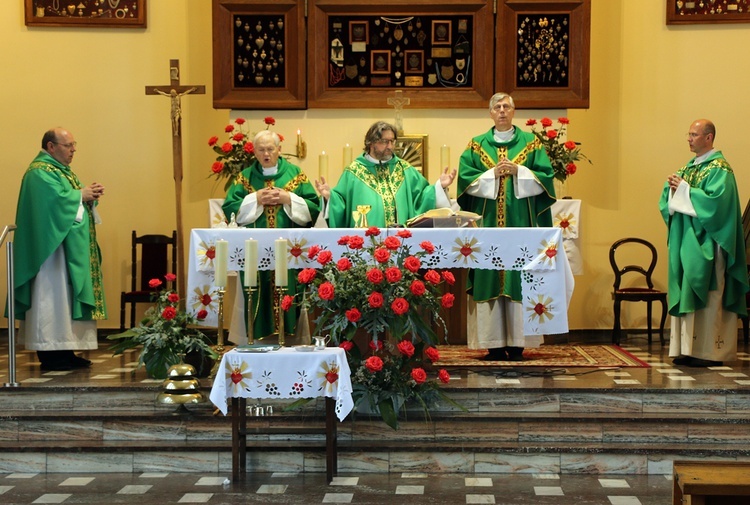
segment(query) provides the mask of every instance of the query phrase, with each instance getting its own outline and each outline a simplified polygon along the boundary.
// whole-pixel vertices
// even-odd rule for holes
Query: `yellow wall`
[[[43,131],[52,126],[70,128],[80,146],[72,166],[84,183],[96,180],[108,188],[99,208],[105,223],[97,229],[104,256],[105,287],[111,318],[99,326],[111,329],[119,325],[119,292],[127,285],[131,231],[164,234],[175,227],[169,99],[145,95],[145,85],[168,84],[168,59],[180,59],[183,84],[207,84],[207,95],[191,95],[182,99],[184,163],[183,208],[185,230],[208,225],[207,198],[221,197],[223,185],[207,177],[214,157],[206,142],[211,135],[221,135],[231,111],[212,109],[211,2],[204,0],[153,0],[148,3],[148,29],[26,28],[21,1],[0,2],[0,42],[6,56],[1,72],[0,116],[3,120],[2,170],[6,190],[0,204],[0,226],[14,222],[16,195],[24,169],[38,150]],[[744,112],[750,109],[744,83],[750,72],[742,51],[750,24],[666,27],[663,0],[592,0],[591,109],[564,111],[517,111],[517,124],[522,125],[528,117],[569,115],[571,138],[580,142],[595,165],[582,167],[569,184],[569,193],[584,200],[582,233],[585,274],[579,277],[570,312],[571,328],[605,328],[611,326],[611,275],[607,260],[608,246],[619,237],[637,234],[655,242],[665,259],[664,229],[656,204],[666,176],[691,156],[683,137],[692,119],[706,115],[717,123],[718,144],[737,171],[742,201],[748,199],[750,176],[744,171],[750,156],[742,147],[745,133]],[[269,114],[277,118],[275,130],[293,140],[298,127],[308,143],[309,157],[300,164],[312,178],[317,176],[317,154],[324,150],[330,154],[331,178],[337,179],[344,143],[360,148],[364,131],[376,119],[394,119],[391,109],[368,110],[232,111],[230,115],[247,117],[254,131],[262,127],[262,118]],[[491,126],[486,110],[407,110],[403,118],[406,132],[430,134],[430,180],[437,176],[441,144],[449,144],[454,163],[469,138]],[[643,317],[638,310],[625,313],[629,325],[644,326]],[[666,274],[663,258],[657,274],[663,287]],[[0,268],[0,282],[5,293],[5,268]]]

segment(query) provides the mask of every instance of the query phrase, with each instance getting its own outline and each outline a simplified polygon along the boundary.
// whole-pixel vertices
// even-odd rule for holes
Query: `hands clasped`
[[[675,190],[683,179],[679,176],[676,174],[672,174],[668,177],[668,181],[669,187],[673,190]]]
[[[288,192],[282,189],[274,187],[269,187],[257,191],[256,195],[257,201],[259,205],[268,206],[282,205],[291,203],[291,199]]]
[[[82,189],[82,200],[85,202],[100,200],[98,199],[103,195],[105,190],[104,186],[99,183],[94,182],[87,186]]]
[[[510,175],[518,175],[518,165],[517,165],[506,158],[502,158],[494,168],[495,177],[497,178],[501,176]]]

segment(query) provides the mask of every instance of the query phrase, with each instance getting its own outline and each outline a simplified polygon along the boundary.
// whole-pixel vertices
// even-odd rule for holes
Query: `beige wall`
[[[44,129],[59,125],[72,130],[80,147],[72,166],[84,182],[100,181],[108,188],[100,208],[105,223],[97,229],[104,256],[105,287],[111,318],[100,327],[117,327],[119,294],[127,282],[131,229],[144,233],[165,233],[175,227],[169,99],[144,94],[145,85],[167,84],[169,58],[180,59],[183,84],[207,84],[207,95],[183,98],[184,195],[184,228],[207,226],[207,198],[222,197],[222,184],[208,178],[213,155],[205,143],[211,135],[221,135],[230,111],[212,109],[211,11],[208,0],[151,0],[147,30],[28,28],[23,23],[22,1],[0,2],[0,44],[7,56],[0,72],[4,148],[0,159],[6,190],[0,205],[0,226],[15,221],[16,195],[24,169],[37,152]],[[569,192],[584,201],[582,227],[585,274],[579,277],[570,312],[571,328],[605,328],[611,326],[611,275],[606,257],[610,243],[626,235],[639,235],[654,241],[665,259],[664,229],[656,205],[665,176],[690,158],[683,136],[693,118],[707,116],[717,122],[718,143],[736,169],[743,202],[750,192],[750,175],[745,174],[750,155],[742,148],[748,99],[743,83],[750,74],[747,59],[741,57],[750,24],[666,27],[662,0],[592,0],[591,109],[564,111],[517,111],[519,126],[529,117],[570,115],[572,139],[580,141],[595,165],[583,167],[569,184]],[[230,115],[247,117],[254,131],[262,127],[262,117],[272,115],[278,120],[275,129],[293,141],[297,128],[308,142],[309,156],[299,164],[313,177],[317,176],[317,155],[324,150],[330,154],[331,177],[337,179],[344,144],[360,147],[365,129],[376,119],[393,119],[392,110],[232,111]],[[441,144],[449,144],[454,163],[469,138],[491,126],[485,110],[407,110],[403,116],[406,132],[430,134],[430,180],[437,176]],[[644,326],[640,310],[625,312],[629,325]],[[666,276],[663,259],[657,275],[663,287]],[[5,267],[0,269],[3,294],[6,286]]]

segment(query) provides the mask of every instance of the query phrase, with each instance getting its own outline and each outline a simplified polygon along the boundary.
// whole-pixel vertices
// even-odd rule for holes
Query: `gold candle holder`
[[[223,301],[225,293],[225,288],[221,286],[218,290],[218,317],[217,340],[217,345],[213,346],[213,349],[218,355],[217,359],[210,373],[209,377],[211,378],[215,377],[222,359],[223,355],[226,351],[224,347],[224,312]]]
[[[284,310],[282,308],[282,302],[287,290],[286,287],[277,286],[278,296],[278,344],[283,347],[285,346]]]
[[[247,340],[249,345],[254,344],[254,323],[253,302],[253,298],[257,288],[246,286],[245,289],[247,304]]]

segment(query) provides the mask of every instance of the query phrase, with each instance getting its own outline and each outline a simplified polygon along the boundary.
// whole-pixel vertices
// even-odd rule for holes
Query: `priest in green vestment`
[[[438,181],[432,186],[416,168],[394,154],[394,147],[397,140],[397,131],[394,125],[379,120],[371,126],[365,136],[363,153],[345,168],[336,186],[331,190],[323,178],[315,183],[317,188],[329,205],[325,210],[329,226],[333,228],[359,228],[371,226],[385,227],[404,224],[410,219],[432,209],[452,206],[446,190],[455,177],[457,171],[445,167]]]
[[[716,131],[713,123],[705,118],[692,123],[687,138],[691,150],[696,156],[674,174],[670,175],[665,183],[659,206],[668,229],[668,305],[671,318],[669,355],[675,364],[698,367],[717,366],[736,359],[738,316],[747,314],[746,297],[749,287],[741,207],[734,172],[722,153],[713,147]]]
[[[552,227],[552,220],[550,208],[555,201],[552,166],[543,146],[532,133],[522,131],[512,124],[515,108],[512,97],[505,93],[497,93],[490,99],[489,112],[495,124],[489,131],[472,139],[459,159],[458,180],[458,202],[462,209],[482,215],[482,227]],[[522,361],[523,348],[540,344],[543,336],[524,336],[523,328],[521,272],[516,270],[503,271],[475,269],[468,273],[467,292],[469,300],[467,319],[467,343],[471,349],[490,349],[485,359],[496,361]]]
[[[299,228],[310,227],[320,212],[318,195],[304,172],[281,156],[280,136],[271,130],[263,130],[255,136],[253,143],[256,160],[238,175],[229,189],[223,207],[226,216],[234,215],[237,225],[249,228]],[[278,321],[279,301],[273,271],[259,270],[257,282],[258,288],[253,300],[254,338],[261,339],[278,332]],[[243,321],[233,318],[230,336],[237,343],[246,343],[247,302],[241,308],[235,305],[235,313],[246,315]],[[285,333],[295,332],[300,307],[295,303],[291,309],[285,313]],[[302,286],[296,283],[296,271],[292,270],[288,276],[287,295],[301,294]],[[244,283],[244,272],[240,272],[239,289]],[[245,295],[238,296],[238,300],[245,300]]]
[[[107,318],[102,281],[101,254],[96,238],[95,224],[99,222],[96,206],[105,189],[97,182],[84,187],[70,167],[77,145],[71,133],[60,127],[45,132],[42,141],[42,149],[23,175],[17,207],[16,228],[14,235],[14,275],[15,317],[20,320],[19,339],[28,350],[36,350],[43,370],[67,370],[90,366],[90,361],[74,354],[74,350],[98,349],[96,321]]]

